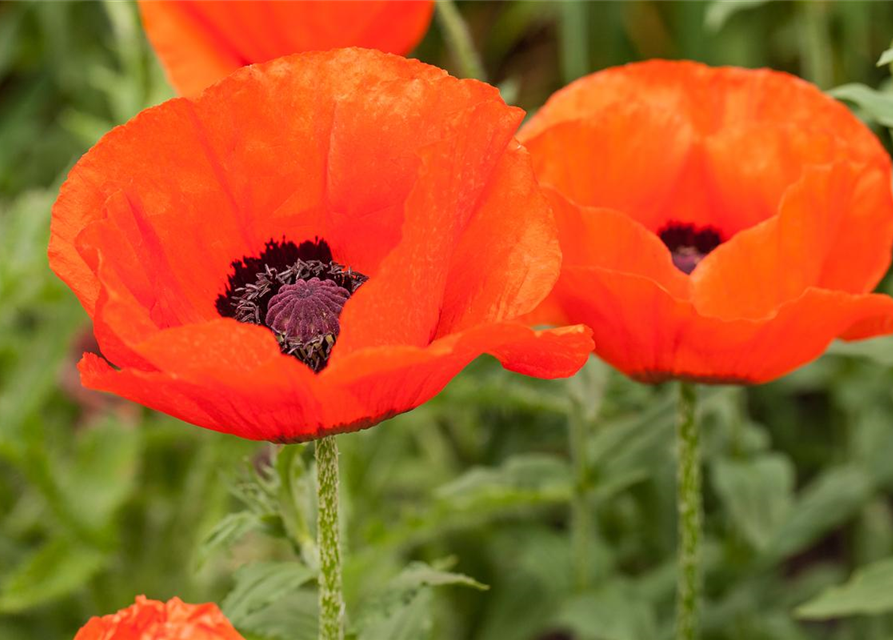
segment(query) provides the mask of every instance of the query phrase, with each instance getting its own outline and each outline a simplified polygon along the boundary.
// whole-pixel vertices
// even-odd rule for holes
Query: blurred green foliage
[[[1,2],[0,21],[0,635],[3,640],[69,640],[90,615],[114,612],[142,592],[153,598],[217,601],[248,638],[298,640],[315,637],[312,458],[308,447],[277,448],[213,434],[78,387],[74,363],[90,344],[86,318],[72,294],[49,272],[45,258],[50,208],[67,168],[107,130],[172,94],[142,35],[134,5],[109,2]],[[675,579],[673,389],[633,384],[593,360],[574,382],[542,382],[509,375],[491,361],[476,362],[429,405],[365,432],[340,437],[347,547],[346,584],[351,633],[360,640],[409,639],[540,640],[647,640],[671,637]],[[834,346],[825,358],[776,383],[754,388],[715,388],[703,390],[706,510],[706,640],[886,640],[893,636],[893,500],[893,340]],[[893,115],[888,69],[875,64],[893,37],[893,4],[877,2],[481,2],[460,4],[488,73],[508,99],[532,111],[567,80],[602,67],[650,57],[687,57],[718,65],[769,66],[800,74],[852,104],[887,142]],[[588,589],[577,590],[567,528],[575,477],[567,452],[568,393],[596,394],[595,380],[607,380],[588,446],[592,531]],[[435,24],[415,55],[459,72]]]

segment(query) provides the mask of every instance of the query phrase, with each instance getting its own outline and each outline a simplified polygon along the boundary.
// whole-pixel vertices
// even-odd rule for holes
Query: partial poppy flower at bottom
[[[833,339],[856,340],[893,332],[893,298],[871,293],[889,268],[893,243],[893,207],[890,159],[875,136],[842,105],[800,79],[775,71],[709,67],[691,62],[652,61],[603,71],[577,81],[554,95],[520,133],[559,221],[564,263],[559,284],[531,318],[546,323],[584,322],[593,329],[596,353],[633,378],[650,383],[673,379],[715,383],[758,383],[772,380],[818,357]]]
[[[435,67],[378,52],[352,49],[292,56],[239,71],[194,99],[175,99],[147,111],[107,135],[74,166],[54,207],[49,254],[52,268],[73,289],[94,322],[94,331],[105,359],[87,353],[79,366],[84,385],[109,391],[201,426],[247,438],[291,442],[368,427],[429,400],[474,358],[487,352],[512,371],[545,378],[570,376],[581,367],[592,347],[589,330],[581,326],[534,332],[520,319],[544,299],[559,276],[561,257],[554,217],[536,182],[528,155],[512,137],[524,113],[505,105],[495,88],[475,81],[457,80]]]
[[[182,95],[194,95],[243,66],[263,62],[295,53],[344,47],[364,47],[402,55],[411,51],[425,35],[435,7],[432,0],[141,0],[139,6],[145,30],[171,82]]]
[[[144,596],[138,596],[134,604],[114,614],[92,618],[77,634],[73,640],[187,640],[244,640],[215,604],[192,605],[183,602],[177,597],[165,603],[148,599]]]

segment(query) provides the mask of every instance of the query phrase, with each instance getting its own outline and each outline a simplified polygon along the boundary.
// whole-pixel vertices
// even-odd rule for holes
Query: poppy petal
[[[471,361],[483,353],[492,353],[510,370],[546,378],[570,376],[580,368],[593,348],[589,330],[581,326],[536,332],[516,322],[483,325],[437,340],[425,348],[407,346],[377,347],[360,350],[332,364],[317,377],[307,371],[306,377],[298,371],[299,363],[283,355],[277,360],[263,360],[263,344],[258,341],[257,356],[247,363],[240,362],[241,349],[232,347],[255,337],[247,330],[235,341],[224,334],[234,327],[231,321],[222,320],[200,329],[185,327],[169,331],[142,348],[156,363],[177,367],[176,372],[150,372],[128,369],[117,371],[99,357],[86,353],[79,366],[84,386],[109,391],[200,426],[252,439],[286,441],[307,440],[328,434],[368,427],[386,418],[410,410],[434,396]],[[222,366],[211,350],[215,345],[231,350],[231,361]],[[180,360],[185,349],[195,351],[195,339],[206,339],[198,353],[184,364]],[[264,330],[238,325],[259,332]]]
[[[208,603],[196,605],[185,603],[178,598],[173,598],[167,602],[152,601],[143,596],[137,596],[135,604],[110,615],[92,618],[75,636],[75,640],[142,640],[146,638],[157,638],[165,640],[243,640],[242,636],[237,632],[215,604]]]
[[[528,153],[515,142],[513,147],[502,158],[479,204],[475,217],[464,233],[453,254],[438,326],[438,336],[461,331],[477,324],[511,319],[530,311],[546,296],[558,278],[561,262],[561,254],[553,216],[548,202],[535,183]]]
[[[846,107],[811,84],[786,73],[765,69],[754,70],[731,67],[712,67],[689,61],[652,60],[608,69],[582,78],[555,93],[525,126],[522,138],[526,140],[561,122],[572,120],[586,120],[603,113],[616,105],[636,105],[680,115],[703,137],[747,124],[783,124],[827,131],[844,141],[858,159],[866,160],[881,157],[885,153],[879,141]]]
[[[621,272],[635,273],[653,280],[676,297],[688,298],[690,294],[690,280],[673,264],[670,252],[658,236],[648,230],[640,223],[621,212],[612,209],[580,206],[571,202],[556,190],[546,187],[545,191],[552,206],[558,227],[565,266],[594,266]]]
[[[400,344],[421,346],[429,343],[436,333],[444,298],[451,258],[476,207],[523,114],[518,110],[506,108],[503,103],[483,102],[463,114],[456,135],[441,140],[420,151],[421,164],[416,182],[406,201],[402,236],[399,244],[383,261],[379,270],[345,306],[342,315],[343,332],[331,358],[336,359],[360,347]],[[533,173],[527,173],[528,179],[533,182]],[[527,212],[519,212],[524,220]]]
[[[760,383],[774,379],[820,356],[834,338],[858,331],[858,337],[863,338],[893,329],[893,298],[875,294],[859,295],[814,288],[807,289],[801,296],[782,305],[773,316],[757,319],[725,319],[700,315],[691,302],[675,298],[653,281],[636,275],[595,268],[569,268],[561,277],[558,294],[570,316],[582,320],[592,327],[597,354],[635,379],[650,382],[679,378],[714,383]]]
[[[187,100],[176,99],[141,113],[125,126],[114,129],[92,148],[71,171],[53,208],[49,254],[51,266],[75,292],[88,312],[92,314],[99,291],[99,283],[77,248],[76,240],[81,231],[108,215],[107,201],[114,196],[117,200],[109,206],[122,217],[127,207],[135,219],[131,224],[141,232],[150,227],[157,247],[163,247],[164,258],[172,271],[188,278],[194,299],[202,298],[205,313],[213,313],[213,301],[221,286],[221,275],[226,273],[234,256],[242,256],[253,247],[216,168],[192,116],[192,109]],[[196,224],[209,211],[215,212],[214,225]]]
[[[410,0],[402,2],[375,0],[330,2],[319,0],[286,1],[278,0],[195,1],[189,0],[140,0],[139,4],[145,30],[173,85],[184,95],[194,95],[243,66],[266,61],[298,52],[356,46],[401,54],[407,53],[421,40],[431,19],[434,4],[429,0]]]
[[[710,190],[712,222],[728,237],[775,215],[785,191],[799,180],[805,166],[826,164],[848,157],[858,162],[858,156],[837,133],[801,125],[760,123],[756,125],[733,126],[718,132],[705,141],[707,160],[707,175],[699,188]],[[880,167],[889,167],[889,158],[884,154],[874,159]]]
[[[807,167],[801,180],[786,193],[781,203],[778,216],[738,234],[706,256],[691,275],[695,305],[701,314],[725,318],[759,318],[773,313],[784,302],[800,297],[808,287],[818,287],[854,293],[866,293],[872,290],[886,271],[893,242],[893,199],[890,192],[889,175],[879,168],[861,169],[845,161],[830,165]]]
[[[585,362],[592,349],[591,331],[581,325],[550,330],[535,331],[519,323],[493,323],[474,327],[436,340],[424,348],[405,346],[369,348],[354,352],[329,366],[320,376],[321,381],[337,388],[358,402],[363,415],[389,416],[406,411],[427,401],[441,391],[451,379],[473,360],[484,353],[494,355],[508,370],[544,378],[566,377],[574,374]],[[342,413],[339,422],[349,424],[352,420],[351,415]]]
[[[704,209],[702,205],[679,202],[684,195],[678,187],[684,172],[690,171],[693,138],[691,129],[677,113],[633,105],[616,105],[600,113],[598,119],[563,121],[534,136],[530,135],[530,124],[521,130],[521,139],[533,157],[535,171],[541,183],[552,187],[576,203],[587,206],[609,208],[625,211],[654,232],[668,216],[667,209],[669,205],[681,209]],[[699,191],[688,190],[688,194],[697,198]]]
[[[162,60],[170,83],[183,95],[197,95],[203,89],[247,63],[237,50],[214,32],[204,27],[186,3],[171,1],[139,1],[139,7],[144,28],[158,57]]]

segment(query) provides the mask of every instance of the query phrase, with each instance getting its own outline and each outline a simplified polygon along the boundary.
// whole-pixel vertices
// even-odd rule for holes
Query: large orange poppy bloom
[[[135,604],[111,615],[92,618],[77,634],[74,640],[145,640],[150,638],[154,640],[243,640],[242,636],[237,632],[215,604],[190,605],[175,597],[166,603],[147,599],[143,596],[137,596]]]
[[[49,254],[52,268],[75,292],[90,316],[105,360],[87,353],[79,366],[85,386],[115,393],[198,425],[252,439],[295,441],[366,427],[427,401],[478,354],[492,353],[507,369],[543,378],[573,375],[591,350],[590,332],[581,326],[536,333],[517,319],[543,301],[559,275],[561,257],[553,215],[535,180],[528,155],[512,137],[524,113],[505,105],[495,88],[475,81],[459,80],[420,62],[368,50],[350,49],[295,55],[238,71],[196,99],[178,98],[146,111],[104,137],[72,170],[53,209]]]
[[[243,66],[299,52],[355,46],[378,49],[389,53],[406,54],[415,47],[425,34],[431,19],[434,5],[431,0],[138,0],[145,30],[173,85],[182,95],[196,95],[203,89]]]
[[[870,293],[888,269],[893,241],[893,208],[890,160],[877,139],[843,106],[800,79],[774,71],[708,67],[690,62],[653,61],[603,71],[581,79],[554,95],[521,132],[559,223],[565,265],[554,293],[535,314],[538,321],[584,322],[593,328],[597,354],[633,378],[652,383],[672,378],[700,381],[756,383],[771,380],[819,356],[834,338],[859,339],[893,331],[893,299]]]

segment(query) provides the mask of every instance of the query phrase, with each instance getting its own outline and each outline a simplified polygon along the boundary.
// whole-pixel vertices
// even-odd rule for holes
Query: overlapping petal
[[[75,635],[75,640],[143,640],[150,638],[161,640],[243,640],[241,635],[235,630],[215,604],[191,605],[183,602],[177,597],[165,603],[148,599],[144,596],[137,596],[135,604],[114,614],[93,618]]]
[[[647,381],[683,378],[717,382],[765,382],[817,357],[834,338],[856,339],[893,332],[893,300],[870,293],[889,268],[893,234],[890,161],[877,139],[844,107],[802,80],[768,70],[716,69],[693,63],[654,61],[595,73],[558,92],[522,131],[541,181],[547,186],[559,226],[565,267],[553,294],[529,317],[539,322],[583,322],[593,328],[597,353],[629,375]],[[717,230],[722,241],[689,275],[676,268],[657,231],[673,223]]]
[[[51,266],[75,291],[94,321],[98,341],[110,362],[88,355],[80,365],[85,385],[113,392],[202,426],[254,439],[297,440],[369,426],[430,399],[473,358],[488,352],[510,369],[542,377],[567,376],[582,365],[591,346],[590,331],[581,327],[534,333],[519,319],[545,298],[559,275],[561,259],[554,217],[536,182],[528,155],[511,137],[523,114],[503,103],[495,89],[473,81],[459,81],[427,65],[372,51],[345,50],[298,55],[240,71],[194,99],[177,99],[150,110],[108,135],[74,167],[54,208],[50,248]],[[266,241],[283,237],[295,243],[324,237],[337,260],[370,277],[343,308],[338,339],[327,367],[318,375],[294,357],[283,355],[271,330],[220,317],[214,302],[224,290],[232,261],[259,254]]]
[[[409,52],[424,36],[432,16],[434,3],[430,0],[343,0],[336,2],[319,0],[140,0],[139,4],[145,29],[173,84],[182,95],[195,95],[240,67],[299,52],[356,46],[401,54]]]

